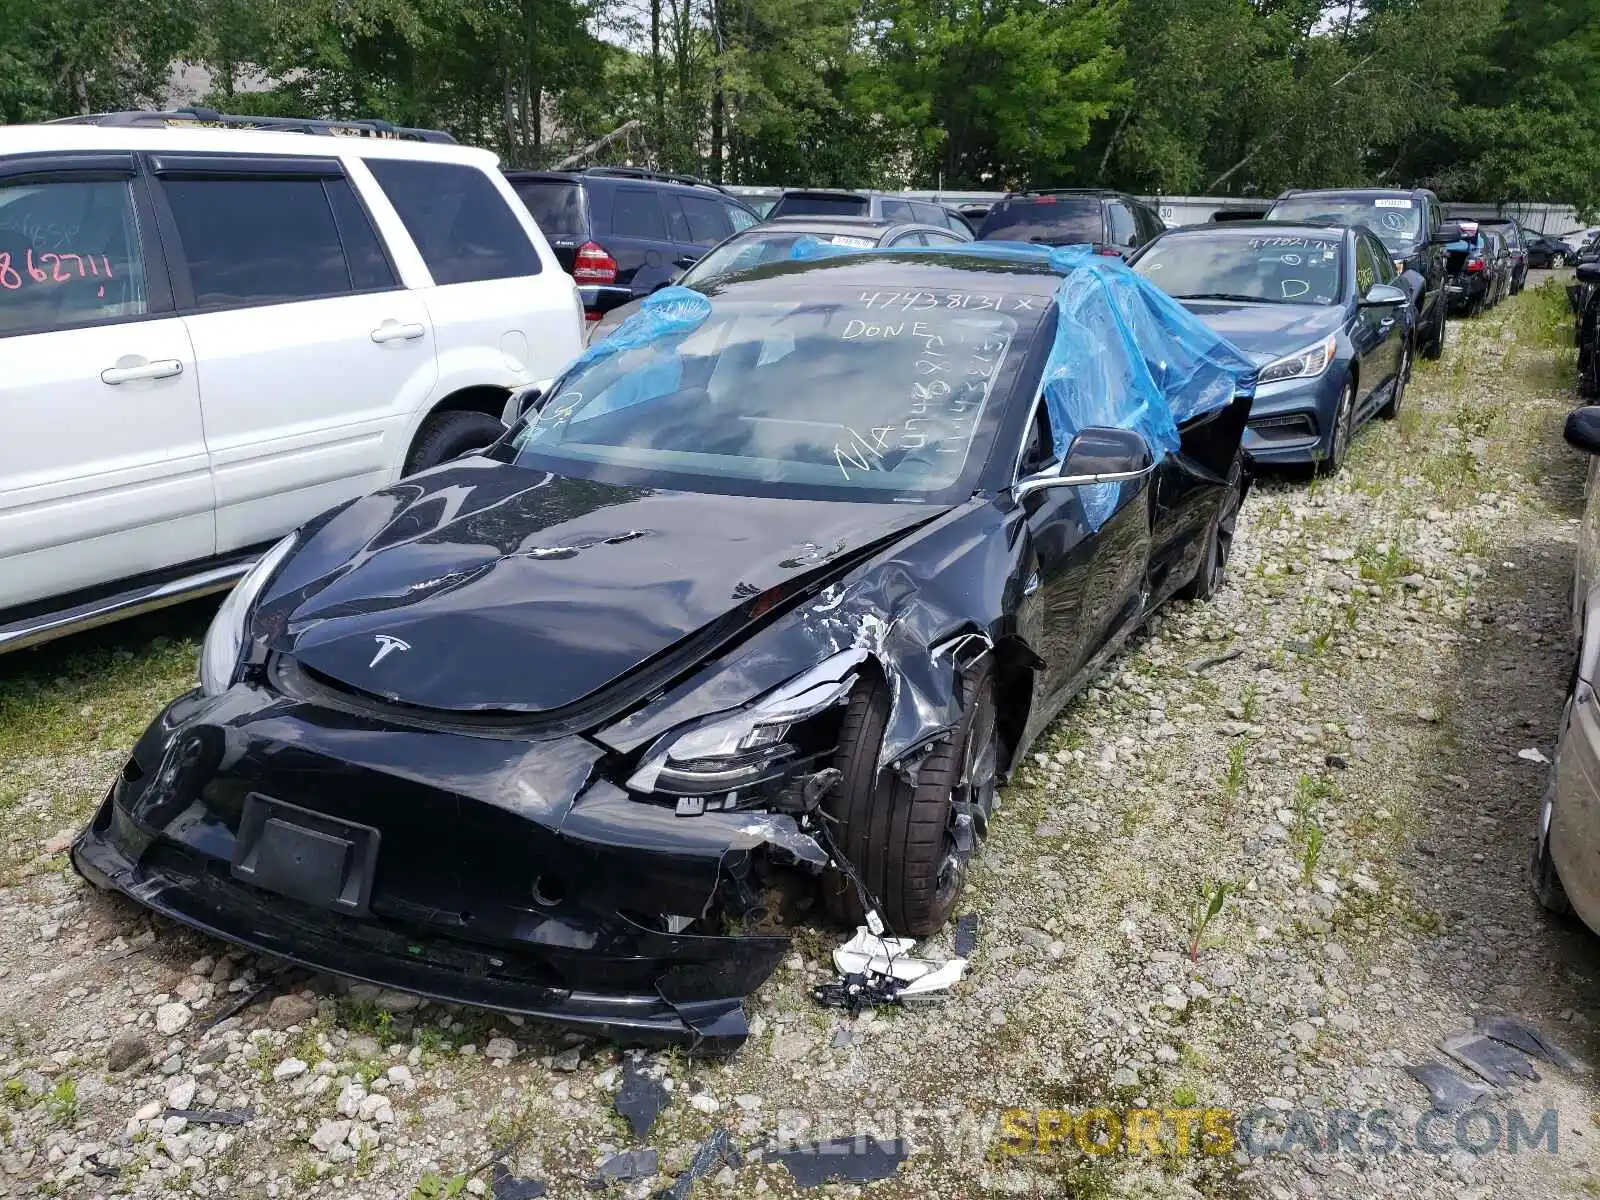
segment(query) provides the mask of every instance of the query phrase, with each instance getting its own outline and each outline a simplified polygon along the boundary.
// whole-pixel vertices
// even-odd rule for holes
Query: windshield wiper
[[[1291,303],[1285,299],[1277,299],[1264,296],[1221,292],[1208,293],[1176,294],[1173,298],[1181,300],[1192,299],[1199,299],[1244,302],[1277,303]]]

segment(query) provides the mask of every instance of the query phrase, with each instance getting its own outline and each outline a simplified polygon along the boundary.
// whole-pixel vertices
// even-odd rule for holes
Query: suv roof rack
[[[1105,196],[1122,194],[1113,189],[1102,187],[1057,187],[1053,188],[1028,188],[1006,193],[1006,198],[1034,195],[1066,195]]]
[[[342,120],[224,114],[206,107],[184,107],[168,111],[121,111],[60,118],[44,123],[57,124],[82,124],[109,127],[210,127],[292,132],[323,135],[364,137],[455,144],[456,138],[443,131],[398,126],[380,119]]]
[[[727,189],[710,181],[691,175],[659,171],[647,168],[624,166],[592,166],[583,169],[580,174],[605,177],[625,178],[675,183],[688,186],[704,187],[728,194]]]

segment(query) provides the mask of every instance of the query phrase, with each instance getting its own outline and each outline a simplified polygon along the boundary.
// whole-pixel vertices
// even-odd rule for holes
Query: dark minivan
[[[670,283],[712,247],[734,233],[760,222],[757,214],[739,199],[717,186],[692,178],[627,168],[596,167],[579,172],[509,171],[506,176],[544,233],[559,261],[577,283],[587,320],[596,321],[609,310],[649,294]]]
[[[1411,275],[1417,315],[1416,335],[1418,352],[1427,358],[1437,358],[1443,351],[1448,310],[1446,246],[1459,236],[1455,225],[1444,220],[1442,205],[1431,190],[1419,188],[1358,188],[1352,189],[1290,190],[1280,195],[1266,214],[1269,221],[1316,221],[1342,225],[1365,225],[1384,243],[1398,272]]]
[[[1166,229],[1157,212],[1133,196],[1103,189],[1046,189],[1008,194],[990,209],[977,233],[979,240],[1019,241],[1051,245],[1091,244],[1099,253],[1126,257]]]

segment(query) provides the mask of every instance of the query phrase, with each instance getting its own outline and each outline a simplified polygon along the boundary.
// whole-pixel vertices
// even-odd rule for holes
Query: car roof
[[[539,182],[579,183],[590,184],[597,181],[621,184],[647,184],[690,191],[710,190],[748,206],[745,200],[722,186],[695,176],[656,171],[643,168],[595,166],[571,171],[554,170],[510,169],[503,173],[514,183]]]
[[[975,253],[963,254],[959,246],[934,250],[861,250],[767,265],[761,272],[736,274],[718,281],[719,294],[727,295],[735,289],[746,292],[787,291],[813,283],[834,282],[825,277],[838,274],[840,285],[869,287],[888,294],[899,288],[965,289],[979,286],[1000,293],[1053,297],[1064,277],[1041,258],[1003,258]]]
[[[751,229],[770,227],[793,229],[822,232],[841,231],[869,231],[889,228],[897,223],[886,218],[855,214],[834,216],[807,214],[792,214],[771,217]]]
[[[802,188],[785,188],[780,195],[780,199],[792,196],[811,196],[843,198],[861,200],[870,200],[875,194],[880,196],[887,194],[860,190],[836,188]]]
[[[1425,188],[1341,187],[1339,188],[1307,189],[1290,189],[1280,194],[1276,200],[1284,200],[1290,198],[1324,196],[1332,198],[1353,198],[1412,197],[1421,196],[1434,197],[1434,192]]]
[[[0,126],[0,155],[15,155],[104,151],[217,153],[406,159],[470,164],[489,169],[498,167],[498,157],[487,150],[447,143],[424,142],[382,137],[334,136],[256,129],[48,123],[42,124]]]
[[[1254,219],[1216,223],[1209,223],[1180,226],[1163,231],[1158,237],[1164,239],[1179,236],[1208,236],[1229,237],[1253,231],[1267,231],[1275,235],[1319,236],[1334,232],[1341,234],[1368,227],[1334,222],[1280,221]]]
[[[1097,188],[1042,188],[1021,190],[1007,193],[993,206],[998,206],[1014,200],[1024,200],[1046,196],[1063,196],[1100,199],[1127,195],[1111,189]]]

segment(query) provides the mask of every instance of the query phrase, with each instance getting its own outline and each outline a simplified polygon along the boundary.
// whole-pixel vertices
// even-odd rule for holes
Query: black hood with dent
[[[551,712],[575,704],[696,635],[708,638],[706,650],[762,613],[771,588],[835,571],[858,552],[924,523],[949,506],[763,498],[618,486],[468,459],[362,498],[311,529],[268,587],[256,609],[253,632],[306,668],[343,685],[402,704],[441,711]]]

